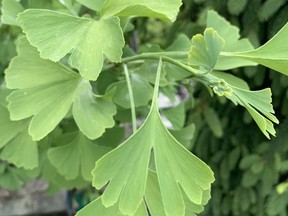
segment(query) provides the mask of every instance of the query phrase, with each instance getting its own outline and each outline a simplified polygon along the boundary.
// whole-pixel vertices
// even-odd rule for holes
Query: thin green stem
[[[166,53],[142,53],[144,54],[135,55],[137,56],[127,57],[122,59],[122,63],[126,63],[141,60],[145,60],[149,59],[154,60],[159,60],[160,57],[162,60],[172,64],[181,68],[189,72],[194,76],[201,76],[204,74],[198,70],[191,67],[182,63],[179,61],[169,57],[164,54]]]
[[[150,112],[152,112],[152,110],[157,110],[158,113],[158,98],[160,82],[162,67],[162,59],[160,56],[159,60],[156,76],[154,90],[152,103],[152,107]]]
[[[129,74],[128,68],[126,64],[123,64],[124,70],[125,75],[128,88],[129,95],[130,101],[131,110],[132,122],[132,126],[133,132],[134,134],[137,130],[136,114],[134,98],[133,93],[131,82]]]

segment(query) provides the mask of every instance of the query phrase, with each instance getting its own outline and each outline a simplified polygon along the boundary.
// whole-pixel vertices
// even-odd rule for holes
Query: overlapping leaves
[[[93,185],[99,189],[109,183],[101,199],[105,207],[110,207],[119,202],[119,209],[124,214],[133,215],[141,204],[146,188],[149,162],[152,150],[153,150],[160,189],[162,194],[163,204],[166,215],[171,216],[177,215],[181,216],[185,214],[185,206],[184,197],[187,196],[190,201],[196,204],[201,204],[205,191],[210,189],[211,184],[214,180],[213,174],[210,168],[198,158],[187,150],[174,138],[163,124],[157,106],[157,99],[161,68],[161,64],[159,64],[153,102],[150,112],[146,120],[139,130],[126,141],[118,147],[104,156],[96,162],[96,166],[92,173],[94,177],[93,180]]]
[[[275,136],[276,133],[274,128],[273,123],[280,123],[274,115],[273,116],[274,112],[273,107],[271,103],[272,101],[272,97],[271,89],[267,88],[263,90],[254,91],[250,91],[248,85],[239,78],[232,75],[218,72],[213,74],[220,78],[225,79],[225,81],[232,90],[232,95],[224,95],[232,101],[237,105],[238,104],[245,107],[257,124],[260,129],[267,138],[271,138],[269,134]]]
[[[53,165],[57,168],[58,172],[62,175],[68,180],[74,179],[78,177],[80,172],[83,177],[86,181],[91,181],[92,177],[91,172],[95,165],[95,161],[102,157],[106,153],[111,150],[111,147],[96,144],[91,141],[80,132],[75,132],[71,133],[65,134],[58,138],[56,142],[62,145],[51,148],[48,152],[48,157]]]
[[[225,46],[221,55],[224,59],[229,57],[219,65],[217,69],[228,69],[226,65],[242,66],[247,65],[251,65],[248,61],[260,64],[279,72],[288,75],[288,56],[287,52],[288,46],[286,42],[288,31],[288,23],[272,38],[268,42],[256,49],[252,49],[250,43],[245,39],[238,40],[239,36],[238,29],[232,26],[215,12],[208,12],[208,26],[211,26],[216,29],[219,34],[224,38],[227,45],[227,47]],[[245,62],[242,61],[245,60]]]
[[[105,0],[102,8],[100,12],[101,16],[105,17],[118,16],[143,16],[154,17],[166,20],[174,21],[175,20],[182,2],[181,0],[157,0],[159,1],[151,0]]]
[[[28,133],[28,122],[24,120],[25,121],[11,121],[9,115],[7,108],[0,103],[0,135],[1,133],[0,140],[0,149],[3,149],[0,153],[0,158],[14,164],[18,167],[22,167],[26,169],[32,169],[38,167],[38,147],[36,142],[32,140]]]
[[[222,17],[216,12],[211,10],[207,14],[207,28],[212,28],[217,31],[217,33],[226,41],[221,51],[224,52],[229,52],[233,51],[234,52],[252,50],[253,46],[251,44],[248,39],[244,38],[245,39],[240,39],[239,28],[230,24],[229,22]],[[258,65],[251,61],[237,57],[232,57],[224,56],[221,52],[215,67],[216,70],[225,70],[234,68],[242,66],[253,66]]]
[[[104,56],[106,56],[111,62],[120,62],[124,45],[124,41],[119,18],[115,17],[101,19],[97,21],[89,18],[82,18],[61,13],[49,10],[33,9],[29,9],[18,15],[18,20],[30,43],[40,51],[40,56],[45,59],[49,59],[53,61],[58,61],[71,52],[70,61],[71,66],[77,68],[83,77],[90,80],[96,80],[103,66]]]
[[[18,56],[13,59],[9,67],[5,72],[6,76],[7,87],[11,89],[17,89],[10,94],[7,99],[9,103],[8,107],[11,115],[11,120],[20,120],[32,117],[29,126],[29,132],[32,136],[34,140],[40,140],[53,130],[56,126],[66,115],[73,104],[73,112],[76,122],[83,133],[90,138],[94,139],[102,135],[106,129],[114,125],[113,115],[116,114],[116,109],[113,103],[103,97],[93,95],[91,87],[88,81],[83,80],[79,75],[61,64],[40,58],[39,53],[28,43],[26,39],[21,39],[18,46]],[[79,105],[79,103],[85,103],[85,108]],[[104,111],[101,110],[105,107]]]

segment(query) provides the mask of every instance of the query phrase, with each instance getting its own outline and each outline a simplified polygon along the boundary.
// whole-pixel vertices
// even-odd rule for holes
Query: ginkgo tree
[[[20,32],[16,39],[17,56],[13,58],[5,71],[5,78],[0,89],[0,159],[21,168],[33,171],[33,177],[40,176],[45,178],[56,187],[81,188],[90,184],[102,194],[76,214],[80,216],[93,215],[112,215],[147,216],[149,211],[152,216],[180,216],[197,215],[203,211],[210,198],[211,186],[215,179],[210,167],[187,148],[193,137],[195,124],[186,125],[183,115],[185,108],[183,103],[168,110],[161,110],[158,103],[159,92],[175,95],[171,87],[177,87],[184,81],[192,97],[191,83],[199,82],[208,89],[211,96],[224,97],[245,108],[266,137],[275,136],[274,123],[278,124],[271,102],[271,92],[269,88],[255,91],[251,90],[245,81],[229,73],[229,69],[260,64],[286,75],[288,66],[287,24],[267,43],[255,49],[247,38],[241,39],[238,28],[232,25],[214,11],[207,11],[207,27],[203,33],[194,35],[191,39],[181,34],[168,48],[151,47],[140,53],[135,53],[125,41],[133,20],[140,16],[160,19],[164,22],[174,22],[182,4],[181,0],[121,0],[76,0],[46,1],[43,5],[30,1],[3,0],[1,21],[5,24],[14,26]],[[125,139],[123,125],[128,122],[132,124],[133,132]],[[171,122],[173,128],[167,128],[163,115]],[[141,115],[143,122],[139,127],[136,117]],[[8,167],[5,172],[9,173]]]

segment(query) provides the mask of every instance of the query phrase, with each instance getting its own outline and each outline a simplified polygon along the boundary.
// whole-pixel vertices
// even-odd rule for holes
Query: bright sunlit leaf
[[[102,135],[106,128],[114,126],[113,116],[116,112],[114,103],[108,101],[103,97],[93,95],[91,87],[88,81],[84,80],[76,73],[59,63],[55,63],[51,61],[40,58],[39,53],[28,43],[26,39],[21,39],[18,48],[18,56],[13,59],[9,67],[5,72],[6,76],[7,87],[11,89],[16,89],[9,95],[7,99],[9,103],[8,107],[11,115],[11,120],[20,120],[32,117],[29,127],[29,132],[32,136],[34,140],[40,140],[53,130],[57,125],[66,115],[73,104],[73,112],[76,122],[83,133],[91,139],[95,139]],[[78,104],[80,103],[85,104],[85,107]]]
[[[152,0],[106,0],[100,12],[101,17],[122,16],[142,16],[153,17],[161,19],[173,21],[175,20],[182,2],[181,0],[156,0],[158,1]]]
[[[131,137],[118,147],[107,154],[97,161],[95,168],[92,173],[94,178],[92,183],[98,190],[109,183],[102,196],[102,201],[105,207],[109,207],[115,205],[118,201],[120,211],[124,214],[133,215],[141,203],[146,189],[148,169],[151,152],[153,149],[155,160],[155,164],[156,168],[165,211],[167,216],[184,216],[185,212],[185,208],[184,197],[187,196],[191,202],[198,204],[202,203],[203,194],[205,190],[209,190],[214,179],[212,170],[202,161],[182,146],[171,134],[163,124],[157,106],[157,101],[161,67],[161,62],[158,68],[157,78],[151,110],[143,125]]]
[[[208,28],[204,31],[204,35],[198,34],[192,37],[192,42],[190,50],[188,56],[188,64],[198,67],[200,71],[207,72],[211,72],[214,68],[217,62],[218,57],[223,47],[225,42],[221,36],[212,28]]]
[[[49,10],[33,9],[29,9],[18,15],[18,20],[30,43],[38,49],[42,58],[54,61],[58,61],[71,51],[70,62],[71,66],[77,68],[82,76],[89,80],[96,80],[103,67],[104,55],[112,62],[120,62],[124,45],[123,34],[120,25],[119,18],[113,17],[105,19],[101,19],[97,21],[89,18],[79,17],[69,15],[62,13]]]

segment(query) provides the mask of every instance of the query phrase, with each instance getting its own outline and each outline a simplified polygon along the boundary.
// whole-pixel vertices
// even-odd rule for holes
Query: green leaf
[[[120,212],[117,204],[114,205],[110,207],[106,207],[102,204],[101,197],[100,197],[93,201],[78,212],[77,212],[76,216],[93,216],[97,215],[110,216],[124,216],[126,215]],[[146,207],[143,201],[141,204],[134,215],[132,216],[146,216],[148,215]]]
[[[104,3],[105,0],[76,0],[80,3],[91,9],[96,10],[94,11],[99,11],[102,7]]]
[[[32,140],[28,133],[28,126],[27,121],[18,121],[14,122],[10,120],[9,113],[5,106],[0,105],[0,123],[1,121],[0,130],[0,149],[3,148],[2,152],[0,154],[0,158],[14,164],[18,167],[22,167],[26,169],[32,169],[38,166],[38,148],[37,143]]]
[[[40,58],[39,53],[30,45],[26,39],[22,39],[19,43],[18,48],[18,56],[11,61],[9,68],[5,71],[6,77],[7,87],[11,89],[16,89],[8,96],[9,108],[12,120],[20,120],[32,117],[29,127],[29,132],[32,136],[34,140],[40,140],[53,130],[57,125],[66,115],[74,103],[73,112],[76,122],[83,133],[91,139],[95,139],[102,135],[107,127],[112,127],[114,124],[112,116],[116,113],[114,105],[99,96],[93,95],[92,90],[88,81],[83,79],[76,73],[59,63],[55,63],[51,61]],[[79,103],[85,104],[85,108],[82,104],[80,107]],[[105,111],[102,110],[105,105]]]
[[[90,181],[92,178],[91,172],[95,165],[96,160],[97,160],[112,149],[108,146],[100,145],[96,144],[91,141],[80,132],[72,132],[59,137],[56,143],[61,143],[61,146],[57,146],[52,148],[48,151],[48,157],[52,165],[56,167],[59,173],[64,176],[68,180],[75,179],[81,174],[84,179]]]
[[[273,125],[273,122],[277,124],[279,123],[278,119],[274,116],[274,112],[272,104],[271,105],[272,100],[271,95],[272,97],[271,90],[268,88],[263,90],[255,91],[251,91],[235,88],[233,88],[233,93],[236,97],[236,102],[245,107],[255,121],[262,132],[269,140],[270,138],[269,134],[275,136],[276,132]]]
[[[177,15],[180,7],[182,4],[182,0],[160,0],[156,1],[152,0],[106,0],[100,12],[101,17],[122,16],[142,16],[153,17],[166,20],[175,21]]]
[[[11,115],[11,120],[21,120],[33,116],[29,126],[29,132],[32,136],[34,140],[40,140],[53,130],[56,126],[65,116],[69,110],[72,104],[74,96],[74,92],[77,88],[80,81],[80,77],[62,65],[46,60],[41,59],[37,51],[29,45],[29,43],[23,38],[19,43],[18,51],[19,55],[12,60],[9,67],[5,72],[6,76],[7,87],[11,89],[17,89],[10,94],[7,99],[9,103],[8,107]]]
[[[224,75],[224,77],[222,73],[217,73],[214,75],[225,78],[225,86],[231,90],[229,94],[225,94],[225,90],[223,95],[224,95],[229,99],[236,105],[240,105],[246,108],[264,135],[270,140],[270,134],[275,136],[276,132],[273,125],[273,122],[277,124],[279,123],[278,119],[273,115],[275,113],[271,104],[272,100],[272,94],[269,88],[262,90],[254,91],[250,91],[248,85],[240,79],[235,77],[232,75]],[[209,78],[213,79],[211,75]],[[217,81],[211,81],[212,83]]]
[[[25,10],[24,9],[23,7],[18,1],[14,0],[3,0],[2,4],[1,13],[2,13],[1,20],[2,23],[5,24],[18,26],[18,23],[16,19],[18,14]]]
[[[92,88],[89,82],[83,82],[83,84],[79,86],[77,91],[77,95],[74,101],[73,110],[73,115],[76,122],[80,129],[87,137],[91,139],[95,139],[99,137],[104,133],[106,128],[110,128],[114,126],[115,123],[113,117],[116,113],[116,107],[113,103],[102,96],[95,96],[92,91]]]
[[[132,73],[130,77],[132,89],[133,90],[134,102],[136,107],[143,106],[147,105],[148,103],[152,98],[153,93],[153,89],[151,85],[138,74],[136,73]],[[127,83],[126,81],[121,81],[111,84],[108,88],[108,92],[114,89],[115,88],[113,97],[113,101],[117,104],[125,108],[130,108],[131,104],[130,105],[130,100]]]
[[[188,64],[192,65],[193,66],[199,67],[199,69],[205,72],[211,72],[214,68],[217,62],[218,57],[220,53],[220,52],[224,45],[224,41],[213,28],[208,28],[204,31],[204,35],[198,34],[192,37],[192,43],[188,56]]]
[[[123,34],[120,25],[119,18],[113,17],[97,21],[92,19],[82,17],[82,18],[69,15],[62,13],[49,10],[33,9],[29,9],[18,15],[18,20],[30,43],[38,49],[42,58],[54,61],[58,61],[72,51],[69,62],[73,67],[77,68],[83,77],[90,80],[96,80],[103,66],[104,54],[111,62],[120,62],[124,45]]]
[[[192,140],[194,137],[195,129],[196,131],[195,124],[191,123],[193,124],[188,125],[188,126],[181,129],[175,130],[170,130],[170,132],[177,140],[179,142],[186,148],[189,149],[191,148],[191,144]]]
[[[254,50],[241,52],[235,52],[227,53],[228,56],[234,56],[243,58],[257,63],[277,71],[286,75],[288,75],[288,52],[287,54],[288,44],[286,43],[288,31],[288,22],[275,36],[266,43],[260,47]]]
[[[109,207],[115,205],[118,201],[120,211],[124,214],[133,215],[141,203],[145,192],[147,180],[149,161],[152,148],[154,152],[155,163],[165,211],[167,216],[184,216],[185,212],[184,196],[186,194],[190,201],[196,204],[201,204],[204,191],[210,189],[211,184],[214,180],[213,173],[209,167],[198,158],[183,147],[169,132],[162,122],[157,106],[157,101],[161,67],[161,61],[158,68],[154,97],[149,115],[142,126],[129,139],[97,161],[95,168],[92,172],[93,178],[93,186],[99,189],[109,183],[102,197],[103,206]]]
[[[149,209],[150,213],[154,216],[166,216],[165,212],[164,211],[163,201],[161,195],[160,188],[156,173],[150,171],[148,175],[146,191],[145,192],[145,200]],[[191,202],[186,196],[184,197],[185,205],[185,216],[196,216],[196,212],[198,214],[204,210],[203,205],[207,204],[207,200],[211,199],[210,198],[210,192],[205,193],[203,197],[202,203],[201,205],[197,205]]]
[[[225,43],[222,50],[224,52],[229,52],[234,51],[232,52],[243,51],[252,50],[253,48],[252,44],[250,43],[248,39],[240,39],[239,28],[230,24],[230,23],[218,14],[217,12],[210,10],[207,14],[207,27],[209,28],[213,28],[225,41]],[[226,70],[238,67],[245,66],[253,66],[258,65],[254,63],[254,62],[237,57],[232,57],[224,56],[221,52],[215,67],[216,70]]]
[[[183,128],[185,121],[185,105],[183,102],[175,107],[173,107],[169,109],[163,110],[162,112],[172,124],[174,129],[178,129]]]

